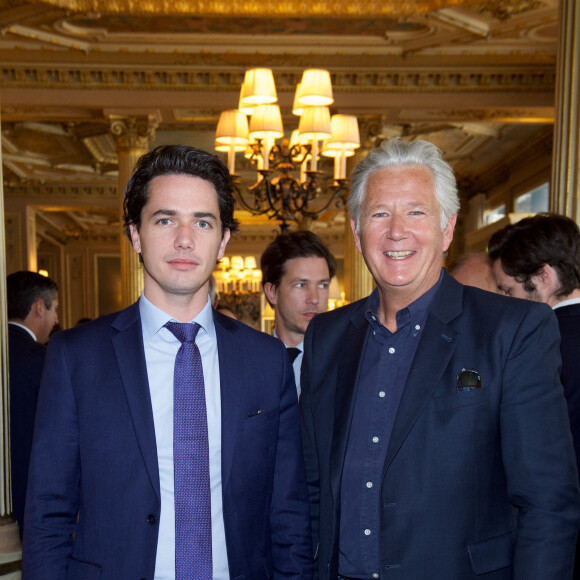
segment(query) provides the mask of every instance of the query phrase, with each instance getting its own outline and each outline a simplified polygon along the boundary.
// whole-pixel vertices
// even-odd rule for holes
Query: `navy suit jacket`
[[[23,529],[24,507],[28,475],[28,468],[33,437],[34,423],[38,394],[46,352],[46,347],[38,342],[24,329],[13,324],[8,324],[9,340],[10,411],[11,443],[12,497],[14,516],[19,525],[21,537]]]
[[[381,579],[410,580],[462,580],[481,578],[531,580],[563,580],[571,577],[580,512],[580,496],[567,412],[560,379],[559,337],[555,316],[547,305],[511,299],[458,284],[446,272],[436,293],[405,386],[390,439],[381,482],[379,559]],[[366,299],[338,310],[317,316],[308,326],[302,370],[301,404],[306,465],[310,494],[319,579],[333,580],[337,578],[342,472],[360,371],[360,362],[371,327],[364,317]],[[476,390],[458,392],[456,379],[463,369],[479,371],[482,386]]]
[[[133,580],[153,579],[161,508],[156,444],[138,304],[125,310],[55,336],[51,339],[40,393],[30,469],[23,554],[23,577],[27,580]],[[288,578],[309,579],[313,571],[308,502],[301,445],[299,417],[292,370],[281,342],[216,312],[214,316],[218,344],[222,417],[222,469],[223,509],[229,567],[232,579]]]
[[[562,371],[561,378],[567,400],[572,432],[578,465],[580,468],[580,303],[554,309],[558,321],[561,337]]]

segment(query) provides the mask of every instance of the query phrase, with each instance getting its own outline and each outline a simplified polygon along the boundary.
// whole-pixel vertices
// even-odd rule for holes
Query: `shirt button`
[[[366,487],[370,489],[371,488],[373,487],[373,483],[369,481],[369,482],[366,483]]]
[[[373,319],[371,320],[376,321],[376,317],[374,315],[370,317]]]
[[[375,436],[372,438],[372,442],[374,443],[378,443],[379,441],[379,437]]]
[[[369,529],[365,529],[364,532],[365,535],[367,536],[371,535],[371,530]]]
[[[394,347],[390,347],[388,350],[389,354],[393,354],[395,353],[395,349]]]
[[[154,515],[153,514],[149,514],[147,517],[147,521],[150,525],[154,525],[156,523],[156,519]]]
[[[372,576],[372,578],[379,578],[379,574],[377,573],[373,573]]]
[[[386,394],[384,391],[380,391],[379,393],[379,397],[382,398],[384,398]]]
[[[419,331],[421,329],[420,325],[416,324],[418,325],[415,325],[415,330]]]

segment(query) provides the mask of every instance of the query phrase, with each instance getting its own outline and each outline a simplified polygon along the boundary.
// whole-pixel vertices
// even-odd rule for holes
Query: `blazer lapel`
[[[422,337],[418,346],[399,405],[389,443],[383,473],[385,473],[413,426],[423,411],[438,384],[456,346],[459,334],[448,324],[461,313],[463,289],[445,270],[443,281],[433,300]]]
[[[330,480],[334,498],[339,497],[341,478],[352,419],[356,394],[362,360],[368,337],[369,326],[364,315],[366,300],[361,301],[362,308],[356,309],[352,315],[345,332],[339,357],[334,407],[334,423],[330,464]]]
[[[151,483],[160,500],[160,492],[159,473],[153,416],[145,358],[141,322],[139,313],[138,302],[121,312],[111,325],[119,331],[112,340],[122,381],[131,415],[136,436]]]
[[[220,381],[221,416],[222,490],[226,490],[230,475],[238,427],[237,423],[239,414],[234,411],[239,408],[240,385],[246,372],[244,363],[245,359],[241,343],[233,338],[237,328],[227,317],[214,313],[214,318],[218,349]]]

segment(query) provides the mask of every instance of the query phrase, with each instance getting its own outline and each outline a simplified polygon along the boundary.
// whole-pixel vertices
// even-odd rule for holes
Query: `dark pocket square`
[[[457,378],[457,392],[461,392],[470,391],[481,388],[481,378],[478,372],[473,369],[469,370],[463,369],[459,374]]]

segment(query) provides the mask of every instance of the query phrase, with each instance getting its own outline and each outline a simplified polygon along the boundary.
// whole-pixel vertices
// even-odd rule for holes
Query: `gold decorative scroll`
[[[364,17],[393,16],[400,17],[412,14],[427,13],[446,7],[460,5],[471,6],[481,4],[481,0],[374,0],[366,1],[340,0],[244,0],[237,1],[227,0],[42,0],[38,3],[48,4],[79,12],[89,12],[150,15],[172,15],[179,14],[199,17],[216,16],[243,17],[268,17],[291,18],[326,17]]]

